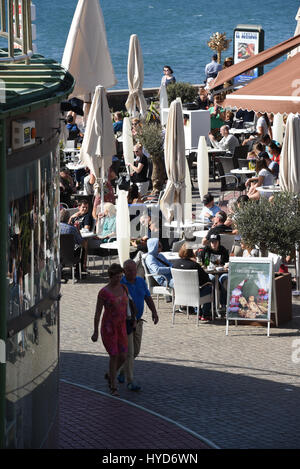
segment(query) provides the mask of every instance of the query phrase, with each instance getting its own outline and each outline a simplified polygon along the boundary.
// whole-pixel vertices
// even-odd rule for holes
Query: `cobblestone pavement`
[[[266,335],[266,328],[247,325],[229,326],[229,335],[225,336],[225,320],[217,320],[213,323],[196,326],[196,317],[191,315],[188,320],[185,314],[177,314],[175,326],[171,322],[171,306],[161,299],[159,309],[160,322],[154,327],[150,315],[145,312],[144,332],[141,352],[136,361],[135,373],[136,381],[143,387],[140,393],[131,392],[122,384],[119,389],[122,401],[115,399],[115,405],[106,395],[108,389],[103,375],[107,371],[108,357],[100,340],[95,344],[90,339],[93,328],[93,318],[98,290],[108,281],[95,267],[91,269],[92,275],[82,282],[74,284],[70,282],[62,286],[60,333],[61,337],[60,373],[62,390],[61,395],[63,407],[69,388],[77,392],[74,403],[84,401],[83,392],[77,385],[87,388],[86,393],[94,402],[92,411],[95,411],[95,396],[91,397],[91,390],[97,391],[99,405],[104,406],[109,414],[114,405],[113,417],[110,422],[116,429],[119,425],[119,419],[114,417],[121,412],[120,401],[125,405],[128,419],[151,419],[152,424],[145,424],[141,432],[145,435],[160,421],[158,414],[168,419],[173,432],[179,431],[170,420],[204,438],[203,447],[197,438],[190,438],[184,447],[193,448],[205,447],[205,441],[221,448],[300,448],[300,409],[299,405],[300,389],[300,346],[300,301],[294,299],[292,321],[279,328],[271,328],[270,337]],[[61,434],[61,443],[64,448],[83,444],[84,437],[74,436],[73,443],[69,433],[75,425],[72,419],[62,421]],[[136,412],[129,411],[127,402],[137,405]],[[140,444],[153,448],[151,439]],[[90,427],[83,417],[80,424],[84,428]],[[104,437],[105,429],[101,424],[99,430]],[[127,448],[124,440],[118,448]],[[147,413],[144,408],[154,412],[156,416]],[[72,414],[70,407],[63,410]],[[161,440],[161,448],[167,441]]]

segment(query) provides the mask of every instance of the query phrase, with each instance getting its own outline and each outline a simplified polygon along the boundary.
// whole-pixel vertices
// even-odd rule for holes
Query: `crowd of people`
[[[233,155],[237,146],[247,146],[248,155],[246,159],[255,165],[255,176],[248,178],[245,183],[245,193],[230,200],[226,209],[217,203],[213,194],[208,193],[204,196],[200,219],[208,232],[199,240],[183,231],[182,237],[164,236],[162,213],[154,218],[145,204],[151,188],[151,157],[138,139],[144,123],[138,118],[131,118],[131,127],[134,144],[134,162],[126,167],[119,150],[118,141],[123,129],[123,112],[113,113],[113,128],[116,138],[116,153],[113,157],[105,185],[103,202],[99,193],[94,195],[95,176],[86,168],[73,176],[64,168],[60,172],[61,202],[67,206],[61,208],[61,234],[73,234],[77,247],[82,250],[82,272],[86,273],[87,253],[92,252],[100,256],[107,254],[99,245],[116,239],[116,188],[121,166],[129,174],[128,201],[132,221],[138,226],[137,235],[132,237],[131,244],[136,250],[122,267],[118,264],[112,264],[108,270],[109,282],[98,294],[92,339],[96,343],[99,333],[100,318],[104,309],[101,327],[101,338],[110,358],[108,371],[105,376],[112,396],[119,396],[118,384],[126,382],[128,389],[138,392],[141,388],[134,380],[134,360],[139,354],[142,340],[144,301],[150,309],[154,324],[158,324],[158,316],[144,274],[152,274],[157,284],[168,288],[170,293],[166,300],[171,302],[174,285],[171,268],[197,271],[201,296],[209,295],[218,287],[219,303],[215,304],[217,315],[223,318],[226,310],[228,274],[226,270],[230,257],[258,257],[257,247],[248,244],[239,234],[235,221],[235,210],[252,200],[258,200],[263,194],[258,190],[259,186],[276,184],[279,174],[281,146],[272,137],[272,115],[239,110],[235,112],[223,110],[221,94],[211,94],[208,83],[220,70],[233,64],[232,57],[225,59],[223,66],[217,62],[217,57],[213,56],[212,60],[205,68],[206,83],[199,88],[195,103],[198,109],[208,110],[210,114],[211,129],[207,137],[212,147]],[[255,125],[255,131],[246,139],[240,140],[229,131],[233,126],[248,129],[249,122]],[[68,210],[79,188],[83,188],[90,199],[81,201],[76,212],[70,216]],[[212,319],[212,305],[210,301],[200,307],[199,321],[208,324]],[[81,139],[83,135],[73,116],[68,119],[69,138]],[[161,87],[177,82],[171,66],[164,66]],[[80,236],[81,229],[94,230],[95,236],[87,241]],[[162,253],[169,250],[178,251],[178,258],[170,261]],[[226,233],[231,239],[231,246],[222,244]],[[139,270],[141,255],[144,259],[143,268]],[[184,305],[180,305],[179,311],[184,311]]]

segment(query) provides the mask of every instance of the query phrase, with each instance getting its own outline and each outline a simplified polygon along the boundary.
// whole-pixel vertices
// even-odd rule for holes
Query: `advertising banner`
[[[241,25],[240,27],[238,26],[234,31],[234,62],[235,64],[247,59],[261,52],[264,48],[264,32],[258,25],[257,27],[249,25],[249,27]],[[236,77],[234,80],[235,85],[239,84],[246,83],[262,74],[262,68],[256,68]]]

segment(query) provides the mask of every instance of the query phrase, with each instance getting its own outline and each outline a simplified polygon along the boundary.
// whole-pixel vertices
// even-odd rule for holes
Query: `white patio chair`
[[[197,308],[197,327],[199,324],[199,318],[200,306],[206,303],[211,303],[211,307],[212,319],[214,319],[213,313],[214,309],[214,302],[213,287],[211,282],[207,282],[199,288],[199,282],[198,271],[194,269],[192,270],[178,269],[172,268],[171,270],[174,283],[174,295],[173,306],[172,323],[175,324],[175,313],[176,305],[185,306],[187,307],[187,317],[189,314],[189,307]],[[200,292],[204,285],[210,285],[212,286],[211,293],[201,297]]]
[[[145,274],[145,280],[146,282],[151,295],[156,295],[157,299],[157,309],[159,306],[159,299],[160,295],[164,296],[165,297],[170,297],[170,295],[173,299],[173,289],[167,286],[162,286],[157,283],[154,277],[157,274],[152,274],[150,273],[145,261],[147,254],[144,254],[141,259]],[[168,286],[168,282],[166,277],[162,275],[159,275],[165,278],[166,282]]]
[[[221,233],[220,236],[220,244],[226,248],[229,252],[229,255],[232,249],[233,243],[234,245],[234,240],[235,236],[233,234],[225,233]]]

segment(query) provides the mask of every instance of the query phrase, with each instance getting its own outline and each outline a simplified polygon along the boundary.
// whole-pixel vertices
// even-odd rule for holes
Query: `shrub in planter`
[[[167,90],[169,106],[170,106],[171,102],[175,100],[176,100],[177,96],[181,98],[182,103],[189,103],[194,101],[197,95],[197,89],[189,83],[183,82],[175,82],[177,83],[170,84],[167,86]]]
[[[158,194],[162,189],[167,178],[166,174],[164,158],[164,141],[163,137],[162,128],[160,124],[151,122],[147,123],[146,121],[143,125],[138,135],[138,139],[140,142],[151,156],[153,164],[152,178],[153,194]]]
[[[300,242],[300,198],[294,194],[287,192],[281,192],[275,194],[272,202],[262,196],[259,201],[248,201],[235,211],[234,218],[238,231],[244,241],[250,245],[257,245],[261,251],[262,255],[267,255],[267,251],[277,254],[284,257],[294,252],[295,244]]]

